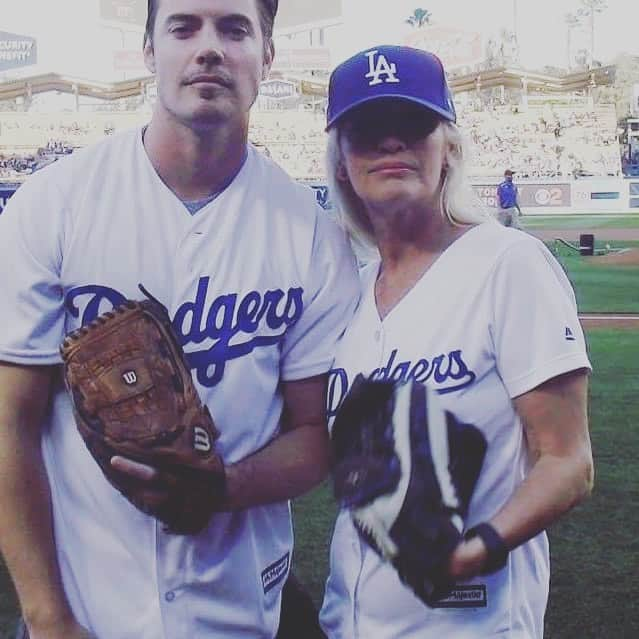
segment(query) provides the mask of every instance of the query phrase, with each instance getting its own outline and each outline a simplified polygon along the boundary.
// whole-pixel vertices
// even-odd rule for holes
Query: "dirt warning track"
[[[596,313],[591,314],[580,314],[579,318],[583,327],[587,329],[590,328],[622,328],[639,329],[639,314],[607,313]]]

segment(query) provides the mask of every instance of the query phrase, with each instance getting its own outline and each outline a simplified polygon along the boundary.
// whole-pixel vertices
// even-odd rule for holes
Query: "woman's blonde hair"
[[[466,177],[466,145],[460,130],[454,123],[442,120],[439,125],[442,129],[446,145],[445,168],[440,197],[440,208],[443,214],[451,224],[457,226],[481,223],[490,217],[472,189]],[[348,231],[355,243],[364,249],[376,249],[374,233],[363,203],[349,182],[338,178],[338,173],[342,165],[341,132],[339,123],[329,130],[326,157],[327,181],[330,195],[338,218]]]

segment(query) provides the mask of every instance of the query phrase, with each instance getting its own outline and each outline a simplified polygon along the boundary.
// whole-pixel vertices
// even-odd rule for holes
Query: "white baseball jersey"
[[[208,405],[221,435],[217,445],[228,465],[262,448],[277,436],[283,400],[277,384],[325,373],[332,365],[336,343],[352,314],[360,291],[356,265],[345,236],[316,204],[312,190],[292,182],[279,167],[253,149],[230,187],[193,216],[158,176],[147,157],[139,130],[123,133],[61,161],[30,178],[14,196],[0,219],[0,286],[4,318],[0,341],[0,360],[25,364],[59,364],[58,347],[65,333],[85,324],[126,297],[140,299],[139,282],[168,308],[190,364],[202,400]],[[281,591],[290,567],[293,543],[289,505],[286,501],[238,512],[214,514],[208,529],[194,537],[165,534],[156,520],[138,511],[108,483],[78,434],[67,395],[59,382],[44,430],[43,450],[52,493],[55,535],[65,589],[78,620],[102,639],[271,638],[277,631]]]
[[[543,244],[532,237],[490,221],[472,228],[451,245],[381,322],[374,300],[374,286],[380,263],[369,264],[362,273],[363,289],[360,305],[339,347],[329,389],[329,409],[333,413],[358,372],[376,379],[417,380],[438,390],[444,407],[483,431],[488,443],[487,453],[469,510],[468,527],[490,519],[504,505],[528,472],[527,448],[522,427],[511,400],[558,374],[590,366],[570,284],[561,268]],[[476,638],[541,639],[549,584],[549,554],[546,534],[541,534],[510,553],[507,566],[495,574],[458,584],[451,596],[431,610],[401,583],[394,569],[361,540],[347,511],[339,512],[331,547],[330,573],[320,619],[330,639]]]

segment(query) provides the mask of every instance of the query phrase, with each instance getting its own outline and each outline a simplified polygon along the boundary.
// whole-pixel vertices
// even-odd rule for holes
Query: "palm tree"
[[[430,23],[432,15],[427,9],[417,8],[409,18],[405,22],[416,28],[421,28]]]
[[[595,14],[603,12],[607,7],[607,0],[580,0],[582,7],[578,11],[576,15],[589,18],[590,30],[590,62],[589,66],[592,67],[594,58],[595,40]]]
[[[572,45],[571,38],[573,29],[579,25],[580,21],[577,15],[573,13],[565,13],[564,20],[567,27],[567,64],[569,71],[572,66]]]

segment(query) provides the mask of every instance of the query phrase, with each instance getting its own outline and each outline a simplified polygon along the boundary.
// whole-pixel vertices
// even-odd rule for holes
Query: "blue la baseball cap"
[[[456,114],[451,92],[447,83],[442,63],[438,57],[429,52],[405,46],[380,45],[358,53],[336,67],[330,77],[328,96],[327,123],[326,130],[330,129],[340,118],[358,106],[379,99],[396,98],[416,103],[438,114],[445,119],[456,122]]]

